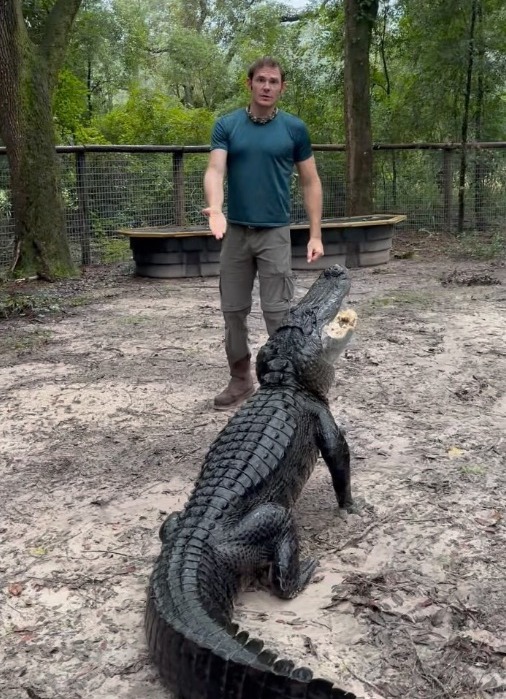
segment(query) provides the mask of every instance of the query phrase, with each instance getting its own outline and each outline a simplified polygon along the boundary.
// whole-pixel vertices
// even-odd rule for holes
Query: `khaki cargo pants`
[[[229,223],[222,244],[220,259],[220,285],[221,307],[225,322],[225,346],[229,365],[249,355],[247,317],[251,311],[253,286],[255,277],[258,272],[261,307],[269,337],[281,325],[289,309],[294,290],[291,266],[291,242],[289,226],[274,228],[255,228]]]

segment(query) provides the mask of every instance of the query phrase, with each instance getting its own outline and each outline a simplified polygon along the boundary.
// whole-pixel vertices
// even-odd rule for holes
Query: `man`
[[[216,239],[223,239],[220,261],[220,285],[221,307],[225,322],[225,346],[231,377],[227,388],[214,399],[214,408],[221,410],[235,408],[254,392],[248,342],[247,318],[251,309],[254,277],[258,273],[262,312],[269,336],[281,325],[289,309],[293,294],[290,228],[290,182],[294,166],[298,172],[303,193],[304,205],[311,225],[306,259],[311,262],[324,255],[321,234],[322,190],[307,129],[303,121],[279,109],[276,105],[285,88],[285,74],[279,63],[270,57],[263,57],[255,62],[248,71],[247,83],[251,96],[249,106],[235,111],[218,119],[213,128],[210,157],[204,179],[204,190],[208,207],[202,211],[209,219],[210,230]],[[228,222],[223,212],[225,175],[228,183]]]

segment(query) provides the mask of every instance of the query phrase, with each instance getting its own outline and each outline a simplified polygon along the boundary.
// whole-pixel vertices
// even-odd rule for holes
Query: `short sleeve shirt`
[[[227,218],[232,223],[262,227],[275,227],[288,225],[290,221],[290,183],[294,165],[313,156],[308,129],[301,119],[280,110],[274,119],[265,124],[254,123],[249,117],[245,109],[239,109],[218,119],[214,125],[211,140],[211,149],[222,149],[227,151]]]

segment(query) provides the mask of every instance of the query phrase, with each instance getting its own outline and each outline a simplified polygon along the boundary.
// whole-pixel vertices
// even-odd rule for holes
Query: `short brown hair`
[[[250,65],[249,69],[247,74],[249,79],[252,80],[256,72],[260,69],[266,67],[277,69],[279,70],[281,77],[281,81],[285,83],[285,72],[280,63],[275,59],[269,56],[263,56]]]

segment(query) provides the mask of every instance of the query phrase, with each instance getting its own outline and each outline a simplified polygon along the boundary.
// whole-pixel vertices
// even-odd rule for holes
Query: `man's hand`
[[[207,207],[201,211],[209,220],[209,226],[213,235],[217,240],[221,240],[225,234],[227,226],[226,218],[221,210],[211,207]]]
[[[307,262],[310,263],[317,260],[324,255],[324,250],[322,240],[319,238],[310,238],[307,247]]]

